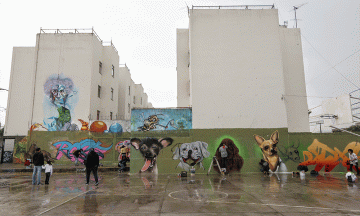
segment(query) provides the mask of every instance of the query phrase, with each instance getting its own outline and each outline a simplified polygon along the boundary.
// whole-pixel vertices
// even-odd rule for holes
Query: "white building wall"
[[[104,56],[104,50],[101,42],[95,37],[93,37],[92,48],[93,46],[92,55],[93,60],[92,58],[91,82],[90,99],[89,112],[88,120],[96,120],[97,118],[97,113],[98,109],[100,112],[100,116],[105,114],[105,112],[102,107],[102,97],[103,99],[106,93],[105,90],[105,85],[104,87],[102,81],[104,75],[105,77],[108,71],[105,67]],[[101,90],[100,99],[98,96],[98,86],[101,86]],[[100,74],[99,63],[101,61],[102,65],[101,73]]]
[[[280,128],[287,127],[287,118],[285,104],[281,98],[285,91],[281,51],[277,10],[240,10],[190,10],[189,38],[190,50],[190,62],[191,98],[193,117],[193,128]]]
[[[190,62],[189,61],[189,30],[187,29],[177,29],[177,84],[177,106],[180,107],[189,107],[190,105],[190,87],[189,66]]]
[[[8,94],[8,101],[6,113],[6,123],[4,127],[4,136],[26,136],[31,125],[32,102],[33,100],[33,88],[34,76],[35,48],[33,47],[14,47],[13,50],[11,72],[10,78],[10,82]]]
[[[131,95],[130,100],[130,105],[131,109],[135,107],[135,103],[134,96],[136,96],[135,89],[135,84],[133,80],[131,80],[130,87],[131,91],[130,92],[130,97]]]
[[[143,95],[144,90],[141,84],[135,84],[135,102],[134,106],[137,108],[141,108],[142,107],[141,103],[141,99]]]
[[[284,100],[286,105],[288,130],[290,132],[310,132],[307,99],[304,70],[302,48],[300,29],[293,28],[289,29],[280,27],[280,39],[282,47],[283,68],[284,72],[285,84],[285,91]]]
[[[102,119],[110,119],[110,112],[114,113],[113,114],[113,119],[115,119],[117,112],[117,107],[118,105],[116,100],[118,97],[118,93],[119,71],[119,57],[117,53],[112,46],[104,46],[103,49],[103,72],[101,82],[102,90],[101,105]],[[111,88],[115,89],[113,95],[113,100],[111,100]],[[112,76],[112,66],[114,66],[114,76]]]
[[[124,117],[124,119],[129,120],[131,119],[131,108],[130,110],[129,105],[131,102],[131,89],[129,90],[130,85],[131,87],[131,78],[129,70],[127,66],[125,66],[119,68],[120,77],[119,78],[119,93],[118,108],[120,115]]]
[[[56,116],[57,114],[55,106],[46,106],[47,102],[49,99],[44,92],[44,86],[49,77],[52,76],[62,78],[67,78],[71,79],[74,85],[73,96],[67,100],[78,101],[73,104],[73,110],[71,113],[71,122],[81,126],[81,124],[78,119],[88,120],[89,113],[91,77],[93,58],[93,40],[94,36],[91,34],[40,34],[37,41],[37,46],[39,49],[37,59],[38,62],[36,71],[34,109],[32,123],[44,123],[44,119],[51,115]]]

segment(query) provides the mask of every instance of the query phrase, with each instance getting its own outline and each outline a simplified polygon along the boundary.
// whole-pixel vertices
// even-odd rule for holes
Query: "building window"
[[[102,86],[98,85],[98,98],[102,97],[101,96],[101,87]]]
[[[110,120],[112,120],[113,114],[114,113],[110,112]]]
[[[141,106],[142,104],[142,96],[141,98]]]
[[[130,85],[129,87],[129,96],[130,94]]]
[[[114,90],[115,89],[111,88],[111,100],[113,100],[113,96]]]
[[[135,96],[133,96],[133,102],[135,105]]]
[[[130,103],[128,103],[128,113],[130,113]]]
[[[100,120],[100,112],[101,111],[97,110],[97,120]]]
[[[102,74],[102,63],[103,62],[99,61],[99,73]]]
[[[114,77],[114,65],[112,65],[112,77]]]

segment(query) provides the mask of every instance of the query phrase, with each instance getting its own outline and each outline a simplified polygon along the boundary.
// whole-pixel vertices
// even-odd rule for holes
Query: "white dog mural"
[[[179,167],[187,171],[190,171],[190,168],[198,164],[201,168],[205,169],[202,163],[203,159],[209,157],[211,153],[206,149],[208,148],[208,144],[204,142],[200,141],[195,141],[197,142],[187,143],[183,143],[179,146],[181,147],[176,147],[174,152],[173,153],[173,159],[175,160],[179,159],[180,161],[176,168]]]

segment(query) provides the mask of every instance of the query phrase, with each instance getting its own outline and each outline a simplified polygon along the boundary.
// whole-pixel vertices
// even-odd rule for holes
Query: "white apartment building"
[[[119,55],[112,41],[108,44],[100,39],[93,29],[55,30],[42,30],[37,36],[35,47],[14,47],[13,52],[5,131],[5,136],[26,136],[32,124],[49,131],[79,130],[82,125],[79,119],[88,122],[99,120],[115,121],[120,120],[129,122],[131,117],[131,109],[135,107],[132,101],[132,97],[144,98],[144,102],[148,100],[146,94],[135,90],[135,84],[131,77],[130,72],[127,66],[119,67]],[[148,104],[141,105],[135,106],[148,108]]]
[[[177,107],[192,107],[193,129],[228,128],[288,128],[288,132],[309,132],[308,108],[307,104],[300,29],[290,29],[279,25],[278,10],[273,8],[246,9],[242,7],[229,9],[222,7],[194,7],[189,10],[189,29],[177,29]]]

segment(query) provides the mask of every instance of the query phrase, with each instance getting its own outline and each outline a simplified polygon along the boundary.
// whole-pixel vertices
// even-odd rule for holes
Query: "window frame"
[[[98,85],[98,98],[101,98],[101,87],[102,86]]]
[[[111,74],[114,79],[115,69],[114,64],[113,66],[112,64],[112,69]]]

